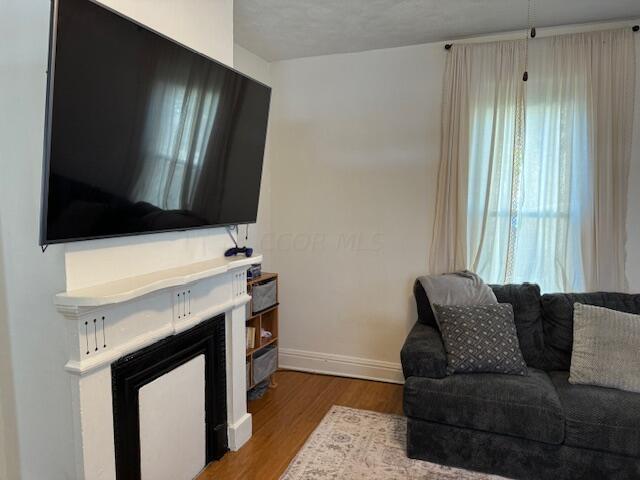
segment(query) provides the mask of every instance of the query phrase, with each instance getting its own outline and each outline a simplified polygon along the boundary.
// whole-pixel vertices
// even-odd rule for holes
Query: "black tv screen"
[[[271,89],[258,82],[89,0],[56,0],[53,6],[46,135],[41,245],[96,238],[256,222]]]

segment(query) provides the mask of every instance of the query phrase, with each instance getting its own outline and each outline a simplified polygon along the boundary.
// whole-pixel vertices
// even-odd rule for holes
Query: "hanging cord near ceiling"
[[[524,58],[525,67],[523,77],[524,82],[528,81],[528,64],[529,42],[529,38],[536,38],[535,17],[535,5],[533,0],[528,0],[527,19],[527,28],[525,42],[525,60]]]

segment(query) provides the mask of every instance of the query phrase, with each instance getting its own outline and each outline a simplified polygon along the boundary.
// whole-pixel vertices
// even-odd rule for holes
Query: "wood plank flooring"
[[[197,480],[277,480],[331,407],[337,405],[389,413],[402,414],[402,386],[393,384],[288,371],[280,371],[275,374],[276,389],[270,389],[263,398],[249,403],[249,410],[253,416],[253,435],[249,442],[238,452],[229,452],[223,459],[208,466]]]

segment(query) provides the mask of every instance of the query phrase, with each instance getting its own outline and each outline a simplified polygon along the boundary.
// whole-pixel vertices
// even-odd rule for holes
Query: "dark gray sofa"
[[[640,479],[640,395],[611,389],[570,384],[568,380],[573,338],[573,304],[577,302],[640,314],[640,295],[608,293],[540,295],[539,287],[533,284],[492,286],[499,302],[512,304],[521,349],[529,370],[529,376],[493,374],[464,374],[446,375],[447,360],[443,344],[426,295],[417,281],[414,287],[419,319],[408,336],[401,353],[405,381],[404,392],[404,410],[408,418],[407,451],[408,457],[525,480],[615,480]]]

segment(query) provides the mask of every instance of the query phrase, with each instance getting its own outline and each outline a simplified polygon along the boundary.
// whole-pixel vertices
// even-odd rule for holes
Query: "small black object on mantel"
[[[243,253],[246,257],[251,257],[253,254],[253,248],[244,246],[242,247],[239,246],[236,239],[231,232],[234,228],[238,232],[238,226],[232,227],[227,226],[226,229],[229,236],[233,242],[235,246],[230,248],[225,251],[224,256],[227,257],[236,256]],[[247,233],[247,239],[248,237],[248,231]]]
[[[632,31],[634,32],[636,32],[640,31],[640,25],[635,25],[632,27]]]
[[[247,257],[251,257],[253,254],[253,248],[249,247],[232,247],[227,250],[226,250],[224,254],[226,258],[227,257],[236,256],[240,254],[244,254]]]

